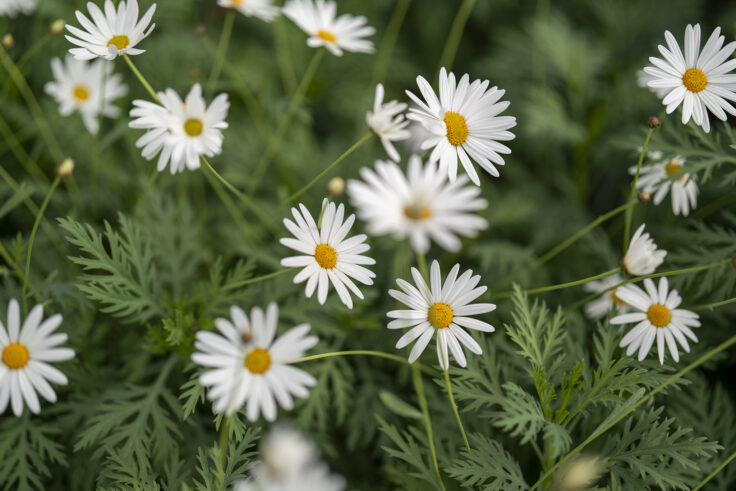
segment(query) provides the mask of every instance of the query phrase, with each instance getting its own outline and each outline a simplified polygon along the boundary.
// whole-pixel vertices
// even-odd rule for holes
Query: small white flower
[[[620,343],[621,348],[628,346],[626,353],[628,357],[638,349],[638,361],[645,359],[656,337],[660,363],[664,364],[665,342],[675,363],[679,361],[679,355],[677,347],[677,341],[687,353],[690,349],[686,336],[696,343],[698,339],[690,328],[700,326],[698,314],[687,310],[677,309],[682,300],[675,289],[668,291],[668,284],[667,277],[662,277],[657,288],[652,280],[647,278],[643,281],[646,292],[634,285],[626,285],[618,288],[618,296],[638,311],[617,316],[611,320],[611,324],[621,324],[638,323],[622,339]]]
[[[14,17],[19,13],[27,15],[31,14],[36,9],[36,0],[0,0],[0,16]]]
[[[254,16],[266,22],[270,22],[280,14],[279,8],[273,5],[272,4],[272,0],[218,0],[218,5],[227,8],[234,8],[244,15],[249,17]]]
[[[736,75],[730,73],[736,66],[736,60],[726,61],[736,49],[736,42],[732,42],[723,47],[725,36],[720,36],[720,27],[716,28],[701,51],[700,46],[701,31],[699,24],[687,25],[685,33],[684,56],[675,38],[669,31],[664,31],[668,49],[659,44],[658,49],[664,58],[650,57],[651,66],[644,68],[645,72],[655,78],[647,83],[653,89],[667,89],[667,94],[661,99],[669,115],[682,104],[682,123],[686,124],[691,118],[708,133],[710,129],[708,110],[724,122],[727,118],[726,112],[736,116],[736,110],[728,101],[736,101]]]
[[[323,305],[327,296],[329,283],[332,283],[340,299],[347,307],[352,309],[353,303],[349,290],[360,299],[364,298],[361,292],[351,279],[351,277],[366,285],[372,285],[376,274],[360,265],[373,265],[376,261],[362,254],[369,250],[369,245],[365,243],[366,235],[362,234],[345,239],[355,220],[355,215],[351,214],[343,223],[344,204],[336,205],[324,199],[323,204],[324,214],[319,228],[304,204],[299,204],[300,211],[292,207],[292,214],[295,221],[284,219],[283,223],[295,238],[281,238],[280,243],[305,255],[288,257],[281,260],[281,265],[285,267],[300,267],[304,268],[294,277],[294,283],[306,282],[305,295],[310,299],[316,288],[319,303]]]
[[[458,277],[459,263],[454,266],[443,283],[441,279],[439,264],[435,259],[430,267],[430,288],[426,284],[419,271],[415,268],[410,269],[417,287],[401,279],[395,280],[402,291],[389,290],[389,294],[395,299],[408,306],[410,310],[395,310],[387,313],[387,317],[395,319],[388,324],[388,329],[412,328],[399,339],[396,345],[397,350],[404,347],[416,340],[409,357],[409,363],[415,362],[424,350],[435,333],[437,333],[437,353],[440,366],[444,369],[449,367],[448,346],[458,364],[462,367],[466,367],[466,359],[461,344],[476,354],[482,354],[482,348],[462,327],[485,332],[494,332],[495,328],[489,324],[469,316],[491,312],[497,307],[492,303],[470,303],[487,291],[487,286],[476,287],[480,280],[480,275],[472,276],[472,271],[468,270]]]
[[[650,236],[648,232],[644,232],[645,225],[643,223],[636,231],[632,237],[625,255],[622,261],[622,267],[627,274],[635,276],[640,276],[652,274],[662,263],[667,254],[665,250],[658,250],[655,242]]]
[[[160,152],[157,169],[162,172],[171,160],[170,170],[172,174],[182,171],[186,168],[193,170],[200,168],[200,156],[211,157],[220,153],[222,149],[223,136],[221,130],[227,128],[229,124],[225,121],[230,105],[227,94],[219,94],[208,107],[203,97],[200,84],[195,84],[183,101],[172,88],[157,94],[162,105],[142,100],[133,100],[134,107],[130,112],[131,117],[136,118],[128,124],[132,128],[149,130],[135,143],[138,148],[143,147],[142,154],[149,161]]]
[[[602,296],[588,303],[584,307],[584,311],[587,317],[594,320],[600,319],[606,317],[612,308],[616,308],[618,313],[623,313],[629,310],[627,304],[617,296],[618,288],[610,289],[616,285],[624,281],[620,274],[615,274],[600,280],[587,283],[583,287],[585,291],[597,293],[607,291]]]
[[[112,74],[112,65],[102,60],[87,61],[78,60],[67,54],[63,62],[58,58],[54,58],[50,61],[55,81],[45,84],[45,90],[48,94],[52,95],[60,106],[59,111],[62,116],[67,116],[78,110],[89,133],[96,134],[99,129],[99,115],[117,119],[120,113],[119,107],[112,105],[113,101],[127,94],[128,88],[122,82],[121,74]]]
[[[637,189],[642,189],[653,196],[653,202],[656,206],[661,203],[671,189],[673,214],[688,216],[691,209],[694,209],[697,205],[698,188],[695,175],[691,175],[683,172],[684,158],[678,156],[655,164],[642,167],[640,171],[640,176],[637,182]],[[633,175],[636,173],[636,166],[629,168],[629,173]],[[667,177],[675,174],[681,174],[675,181]]]
[[[354,16],[346,14],[336,17],[336,11],[337,7],[335,1],[317,0],[289,0],[282,9],[283,14],[294,22],[306,33],[310,36],[307,41],[308,47],[325,47],[336,56],[342,56],[343,50],[354,52],[374,53],[374,47],[372,42],[362,38],[375,34],[375,28],[365,25],[367,19],[362,16]]]
[[[11,299],[8,307],[6,324],[0,323],[0,414],[4,413],[10,401],[14,415],[18,417],[22,416],[24,404],[35,414],[40,413],[40,403],[37,393],[53,404],[58,398],[48,381],[61,385],[66,385],[68,381],[65,375],[50,364],[72,359],[76,353],[71,349],[58,346],[67,341],[67,335],[63,333],[52,334],[61,324],[62,318],[61,314],[56,314],[43,321],[43,306],[37,305],[31,309],[21,328],[19,304],[15,299]]]
[[[414,250],[420,253],[427,253],[432,240],[448,251],[457,252],[462,246],[458,236],[473,237],[487,226],[487,220],[473,213],[486,207],[488,202],[480,197],[480,188],[468,185],[468,176],[462,176],[453,183],[448,182],[446,174],[441,173],[435,164],[429,163],[423,166],[419,156],[411,156],[406,176],[396,163],[376,161],[375,170],[365,167],[359,169],[363,181],[353,180],[348,181],[348,193],[360,219],[367,222],[368,232],[374,235],[391,235],[398,240],[408,238]]]
[[[439,99],[430,85],[421,75],[416,80],[420,91],[426,103],[407,90],[407,95],[417,104],[418,108],[410,108],[407,117],[422,124],[432,135],[422,143],[422,150],[433,149],[429,160],[433,163],[439,162],[441,171],[448,174],[451,182],[455,181],[459,159],[474,184],[480,185],[480,180],[471,160],[473,160],[494,177],[498,177],[499,173],[494,164],[505,165],[504,159],[499,154],[508,154],[512,151],[506,146],[497,142],[513,140],[516,136],[508,130],[516,125],[515,117],[498,115],[510,105],[508,101],[499,102],[505,91],[494,86],[488,89],[489,81],[474,80],[471,84],[468,74],[463,75],[458,84],[453,73],[448,74],[444,67],[440,70],[439,83]]]
[[[307,336],[310,329],[309,324],[300,324],[274,340],[278,321],[278,306],[274,303],[270,303],[265,313],[258,307],[252,308],[250,318],[237,305],[230,308],[231,319],[217,318],[215,324],[220,334],[204,331],[198,332],[195,343],[196,352],[192,354],[192,361],[202,366],[213,368],[200,376],[200,383],[209,389],[207,397],[214,402],[213,408],[216,413],[232,414],[245,405],[248,419],[255,422],[261,412],[268,421],[275,420],[277,411],[276,402],[286,410],[292,409],[294,404],[293,397],[305,398],[309,395],[307,387],[315,386],[316,380],[310,374],[288,363],[304,356],[305,352],[318,343],[316,336]]]
[[[73,36],[65,35],[66,39],[80,48],[71,48],[69,51],[76,59],[87,60],[100,57],[111,60],[124,54],[137,55],[146,51],[134,47],[151,33],[155,26],[155,23],[148,28],[156,8],[156,4],[152,5],[138,22],[139,9],[137,0],[121,0],[116,11],[112,0],[106,0],[104,6],[104,15],[100,8],[91,2],[86,3],[92,21],[79,11],[75,12],[77,19],[85,30],[67,24],[66,28]]]
[[[409,125],[409,121],[405,120],[403,112],[407,109],[407,104],[393,100],[384,104],[383,102],[384,94],[384,89],[383,85],[379,83],[376,87],[373,110],[366,113],[366,122],[372,132],[378,136],[386,152],[393,161],[400,162],[400,156],[394,145],[390,142],[405,140],[410,137],[410,131],[405,128]]]

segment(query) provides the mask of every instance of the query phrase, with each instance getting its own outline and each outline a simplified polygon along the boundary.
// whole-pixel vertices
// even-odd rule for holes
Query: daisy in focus
[[[456,264],[442,283],[439,265],[435,259],[430,267],[430,286],[428,287],[419,271],[413,267],[411,271],[416,287],[401,279],[395,280],[402,290],[389,290],[389,294],[395,299],[409,307],[409,310],[395,310],[387,313],[388,317],[394,319],[386,326],[390,329],[413,327],[398,340],[395,348],[400,349],[416,340],[408,360],[411,364],[418,359],[436,332],[437,336],[437,353],[440,366],[444,369],[449,368],[448,347],[456,362],[462,367],[466,366],[466,359],[461,344],[475,354],[482,354],[482,348],[463,328],[473,329],[484,332],[494,332],[495,328],[489,324],[469,316],[483,314],[495,310],[496,306],[490,303],[470,303],[488,290],[485,286],[477,287],[480,280],[480,275],[472,276],[472,271],[468,270],[458,277],[460,266]]]
[[[669,31],[665,31],[666,47],[659,44],[658,48],[664,59],[650,56],[649,61],[654,66],[647,66],[644,71],[654,78],[647,83],[651,89],[667,89],[667,94],[661,99],[668,114],[673,112],[678,106],[682,105],[682,123],[686,124],[691,118],[707,133],[710,129],[708,111],[724,122],[727,118],[726,112],[736,116],[736,110],[729,101],[736,101],[736,92],[733,87],[736,82],[736,74],[729,74],[736,66],[736,60],[727,60],[736,48],[736,42],[729,43],[724,47],[725,36],[720,35],[720,27],[715,29],[700,51],[701,31],[699,24],[687,26],[685,31],[684,54],[673,35]]]
[[[293,367],[288,363],[304,356],[305,352],[317,344],[317,336],[307,336],[310,329],[309,324],[299,324],[274,340],[278,321],[278,306],[270,302],[265,313],[260,307],[254,307],[249,318],[243,310],[236,306],[230,308],[231,319],[216,318],[215,325],[219,333],[200,331],[196,335],[195,347],[198,351],[192,354],[192,361],[210,370],[201,375],[199,383],[209,388],[207,396],[213,403],[213,410],[217,413],[232,414],[245,405],[248,420],[255,422],[261,413],[267,421],[274,421],[277,413],[276,402],[286,410],[292,409],[294,404],[293,397],[307,398],[308,388],[316,384],[314,377],[300,369]]]
[[[586,283],[583,287],[585,291],[594,293],[607,292],[584,306],[585,315],[590,319],[597,320],[606,317],[611,310],[615,308],[618,313],[626,313],[629,309],[628,305],[617,295],[619,288],[612,288],[624,281],[623,277],[619,274],[615,274],[602,279]]]
[[[376,161],[375,170],[365,167],[360,169],[362,180],[348,180],[348,193],[359,218],[367,223],[368,232],[374,235],[390,235],[399,241],[408,238],[415,252],[424,254],[429,250],[432,240],[450,252],[459,252],[461,245],[460,237],[475,237],[479,230],[487,229],[487,220],[474,213],[487,207],[487,201],[480,197],[480,188],[468,185],[468,176],[461,176],[453,183],[448,182],[446,174],[440,172],[435,164],[430,163],[423,165],[418,155],[409,158],[406,176],[396,163]]]
[[[629,246],[625,255],[621,262],[623,270],[628,274],[634,276],[640,276],[652,274],[662,263],[667,254],[667,251],[658,249],[656,244],[650,236],[648,232],[644,232],[645,224],[642,224],[635,232],[631,239]]]
[[[611,324],[621,324],[638,323],[621,339],[620,346],[627,347],[626,353],[628,357],[638,350],[638,361],[645,359],[656,338],[660,364],[664,362],[666,344],[674,361],[679,362],[678,342],[686,352],[690,351],[687,337],[695,342],[699,341],[691,328],[700,326],[698,314],[687,310],[677,309],[682,300],[676,290],[668,290],[668,279],[662,277],[657,288],[651,279],[644,279],[645,291],[635,285],[625,285],[618,289],[618,296],[638,311],[617,316],[611,320]]]
[[[66,39],[79,47],[68,50],[76,59],[87,60],[100,57],[111,60],[124,54],[131,55],[137,55],[146,51],[134,47],[154,30],[155,24],[149,26],[156,8],[156,4],[152,5],[138,22],[139,9],[137,0],[121,0],[116,11],[112,0],[106,0],[104,6],[104,12],[96,5],[91,2],[86,3],[91,20],[79,11],[75,12],[77,19],[85,30],[67,24],[66,28],[72,35],[65,35]]]
[[[253,16],[267,22],[270,22],[278,16],[280,12],[278,7],[272,5],[272,0],[218,0],[218,5],[227,8],[233,8],[237,10],[242,14],[249,17]]]
[[[142,149],[142,156],[149,160],[160,153],[157,166],[158,171],[163,171],[170,162],[170,171],[172,175],[185,169],[194,170],[200,168],[200,156],[212,157],[221,153],[223,138],[221,130],[227,128],[229,124],[225,121],[230,105],[227,94],[219,94],[208,107],[203,97],[200,84],[195,84],[183,101],[172,88],[157,94],[162,105],[142,100],[134,100],[130,116],[136,118],[128,124],[131,128],[148,130],[135,144]]]
[[[384,104],[383,102],[384,94],[384,89],[383,85],[379,83],[376,87],[373,110],[366,113],[366,123],[374,134],[378,136],[386,152],[393,161],[400,162],[400,155],[392,143],[392,141],[399,141],[408,139],[411,135],[407,128],[409,121],[405,120],[403,112],[407,109],[407,104],[393,100]]]
[[[36,0],[0,0],[0,16],[14,17],[19,13],[26,15],[30,14],[36,9]]]
[[[365,243],[366,235],[361,234],[345,239],[355,220],[355,215],[351,215],[344,221],[344,204],[336,205],[324,199],[323,204],[323,217],[319,228],[308,210],[303,204],[299,204],[299,210],[292,208],[293,221],[285,217],[283,223],[295,238],[280,238],[281,244],[304,255],[288,257],[281,260],[281,266],[303,268],[294,278],[294,284],[306,281],[305,294],[310,299],[316,288],[319,304],[326,302],[329,284],[332,283],[341,301],[349,308],[353,307],[351,292],[360,299],[365,298],[352,279],[354,279],[365,285],[372,285],[375,273],[362,266],[375,264],[375,260],[362,254],[371,248]]]
[[[94,135],[99,131],[99,115],[111,118],[117,118],[120,113],[119,108],[111,104],[117,99],[127,94],[128,88],[122,82],[121,74],[112,74],[112,65],[100,60],[90,62],[78,60],[67,54],[63,62],[58,58],[52,58],[51,66],[55,81],[46,83],[45,88],[46,93],[53,96],[60,106],[59,111],[62,116],[67,116],[76,111],[79,112],[88,131]]]
[[[51,403],[56,402],[57,397],[49,382],[65,386],[68,382],[67,377],[50,363],[71,360],[75,354],[72,349],[58,346],[67,341],[67,335],[63,333],[52,334],[60,326],[62,319],[61,314],[56,314],[43,321],[43,307],[39,304],[32,308],[21,327],[20,311],[19,304],[15,299],[11,299],[8,307],[6,324],[0,323],[0,414],[4,414],[9,402],[16,417],[20,417],[23,412],[24,403],[34,415],[40,413],[40,404],[38,394]]]
[[[335,1],[317,0],[289,0],[282,9],[283,14],[290,19],[306,33],[310,36],[307,40],[308,46],[315,48],[325,46],[334,56],[342,56],[344,50],[353,52],[374,53],[374,47],[372,42],[362,38],[375,34],[375,28],[365,25],[367,21],[366,17],[346,14],[336,17],[337,7]]]
[[[474,80],[471,84],[468,74],[463,75],[458,84],[453,73],[448,74],[444,67],[440,70],[439,81],[439,99],[430,85],[421,75],[416,80],[424,101],[409,91],[405,92],[419,108],[410,108],[407,117],[422,124],[432,135],[422,143],[422,150],[432,149],[429,160],[433,163],[439,162],[441,172],[448,174],[451,182],[455,181],[459,161],[473,182],[479,186],[480,180],[471,159],[496,178],[500,175],[495,165],[504,165],[505,161],[500,155],[512,153],[510,148],[498,142],[513,140],[516,136],[508,130],[516,125],[516,118],[511,116],[499,116],[509,105],[508,101],[499,102],[505,91],[494,86],[488,89],[489,81]]]
[[[691,209],[694,209],[697,205],[698,186],[696,182],[696,176],[683,172],[684,158],[678,157],[641,168],[639,180],[637,182],[637,189],[641,189],[653,196],[652,200],[655,205],[659,205],[671,190],[673,214],[688,216]],[[633,175],[636,173],[636,166],[629,168],[629,173]],[[670,179],[674,174],[679,176],[676,180]]]

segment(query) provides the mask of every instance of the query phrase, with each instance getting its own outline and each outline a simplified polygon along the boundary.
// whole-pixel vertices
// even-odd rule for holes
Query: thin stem
[[[8,265],[10,269],[14,271],[16,275],[21,282],[23,286],[23,288],[29,291],[35,291],[32,285],[24,275],[18,266],[5,248],[1,241],[0,243],[0,257],[2,257]],[[34,295],[38,304],[42,304],[44,302],[37,291]]]
[[[155,181],[160,173],[156,168],[154,170],[150,177],[141,197],[140,198],[136,206],[135,215],[136,217],[140,217],[144,209],[149,195]]]
[[[634,202],[636,187],[642,164],[650,139],[654,131],[654,128],[649,128],[638,160],[636,172],[634,178],[629,196],[628,203]],[[633,210],[634,209],[630,208],[626,211],[625,220],[623,242],[623,254],[626,253],[628,246],[630,229]]]
[[[715,469],[695,487],[692,491],[697,491],[703,487],[706,484],[722,470],[736,457],[736,451],[734,451],[728,458]]]
[[[299,268],[292,267],[257,277],[245,280],[227,285],[224,289],[227,290],[233,289],[273,278],[292,271]]]
[[[459,428],[466,448],[467,452],[470,453],[470,447],[468,439],[462,423],[456,403],[455,403],[450,380],[449,370],[445,369],[444,374],[448,396],[451,405]]]
[[[230,418],[233,416],[224,416],[220,429],[219,448],[220,460],[219,465],[222,472],[219,489],[223,490],[227,489],[225,480],[228,452]]]
[[[384,80],[389,63],[402,25],[406,14],[412,0],[398,0],[392,14],[382,39],[374,69],[371,83],[371,87]]]
[[[713,310],[713,309],[721,306],[730,304],[736,302],[736,297],[734,297],[729,299],[725,300],[704,305],[694,307],[688,310],[696,311],[701,310]]]
[[[413,382],[423,417],[432,459],[437,479],[441,489],[444,491],[445,487],[441,477],[437,459],[436,451],[433,439],[433,433],[427,403],[420,371],[418,367],[412,366],[412,374]]]
[[[287,93],[292,92],[296,89],[298,81],[294,71],[286,40],[286,33],[284,29],[284,22],[280,16],[272,23],[274,28],[274,35],[276,54],[276,59],[277,63],[285,89]]]
[[[439,62],[438,71],[443,67],[450,71],[454,62],[455,57],[466,23],[476,0],[464,0],[460,6],[454,19]]]
[[[429,277],[426,259],[424,254],[420,253],[416,253],[418,268],[421,274],[425,281],[429,282]]]
[[[28,174],[44,184],[48,185],[51,181],[43,172],[35,161],[31,159],[14,133],[0,113],[0,133],[6,141],[9,149],[21,164]]]
[[[670,377],[635,403],[617,417],[603,427],[596,430],[596,431],[543,474],[535,484],[529,489],[532,491],[538,487],[559,467],[576,455],[589,444],[598,437],[617,424],[639,407],[645,403],[655,395],[694,369],[711,359],[712,357],[736,343],[736,335],[734,335],[715,348],[703,355],[694,362]]]
[[[552,291],[580,285],[593,281],[607,277],[620,272],[621,268],[619,267],[600,274],[574,281],[526,290],[527,295],[532,295],[549,291]],[[513,291],[508,291],[506,292],[502,292],[494,296],[494,298],[507,298],[513,295]]]
[[[367,132],[355,143],[322,171],[306,185],[280,203],[276,210],[277,212],[287,205],[301,196],[335,167],[364,143],[371,138],[372,134],[371,132]]]
[[[434,370],[417,363],[409,363],[408,360],[399,356],[383,352],[368,350],[351,350],[349,351],[340,351],[324,353],[303,357],[290,362],[291,363],[299,363],[337,356],[353,356],[360,355],[371,356],[388,359],[404,364],[409,365],[413,367],[418,366],[420,370],[432,376],[436,376],[439,374]]]
[[[231,8],[226,14],[220,39],[214,61],[212,70],[206,86],[207,88],[207,92],[211,94],[219,78],[226,55],[232,32],[235,16],[235,10]]]
[[[49,202],[55,190],[58,186],[61,180],[60,177],[57,176],[52,183],[50,188],[40,208],[40,210],[34,222],[29,240],[26,260],[25,271],[24,275],[27,280],[29,278],[30,266],[33,247],[37,231]],[[27,304],[26,295],[28,283],[24,281],[23,285],[22,294],[24,312],[27,312]]]
[[[150,94],[154,101],[160,104],[160,101],[157,95],[149,83],[137,68],[127,54],[122,54],[125,60],[135,75],[147,91]]]
[[[254,170],[248,191],[251,195],[257,188],[264,174],[280,143],[296,109],[299,106],[324,54],[324,47],[316,50],[310,62],[296,91],[292,97],[288,107],[284,115],[279,122],[278,127],[269,140],[265,152]]]

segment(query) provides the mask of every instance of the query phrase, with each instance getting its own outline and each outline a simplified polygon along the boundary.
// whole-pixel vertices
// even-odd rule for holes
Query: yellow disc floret
[[[450,306],[444,303],[435,303],[429,308],[427,318],[431,325],[437,328],[447,328],[453,320],[453,312]]]
[[[682,168],[681,164],[673,160],[673,161],[668,162],[665,167],[665,170],[668,175],[670,175],[682,172]]]
[[[10,369],[16,370],[24,367],[29,362],[29,354],[28,350],[24,345],[17,343],[11,343],[2,350],[2,362]]]
[[[695,68],[691,68],[686,70],[682,77],[682,81],[685,86],[690,92],[697,93],[701,91],[706,88],[707,82],[707,78],[703,71],[699,69]]]
[[[262,348],[256,348],[247,355],[244,362],[245,368],[251,372],[251,373],[260,375],[266,372],[270,368],[271,362],[271,358],[269,352]]]
[[[202,133],[203,129],[203,124],[201,120],[192,118],[185,120],[184,126],[184,130],[189,137],[194,137],[198,136]]]
[[[119,51],[127,47],[129,43],[129,37],[125,35],[117,35],[108,40],[107,46],[114,45]]]
[[[423,220],[427,219],[431,217],[431,211],[427,206],[416,204],[405,206],[404,211],[405,216],[412,220]]]
[[[334,268],[337,262],[337,254],[334,248],[326,244],[320,244],[316,246],[314,255],[315,259],[319,266],[326,269],[330,269]]]
[[[325,41],[330,43],[334,43],[337,41],[337,37],[332,33],[328,31],[323,30],[319,30],[316,35],[316,36]]]
[[[665,306],[660,304],[654,304],[650,306],[647,312],[647,317],[652,324],[657,327],[660,328],[667,326],[670,322],[671,318],[671,313],[669,309]]]
[[[89,91],[87,87],[83,85],[76,85],[73,90],[73,95],[75,99],[81,102],[85,102],[89,99],[90,95]]]
[[[451,144],[457,146],[464,143],[468,136],[468,130],[465,118],[461,115],[455,112],[447,111],[444,116],[444,120],[447,130],[446,136]]]

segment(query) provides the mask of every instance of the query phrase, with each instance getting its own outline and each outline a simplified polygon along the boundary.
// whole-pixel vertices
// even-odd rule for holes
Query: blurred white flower
[[[272,0],[218,0],[218,5],[227,8],[233,8],[237,10],[245,16],[254,16],[264,21],[269,22],[276,18],[280,13],[280,9],[272,4]]]
[[[725,36],[720,36],[721,28],[716,28],[701,51],[700,47],[701,31],[699,24],[693,26],[688,24],[685,31],[684,56],[675,38],[669,31],[665,31],[667,48],[660,44],[658,48],[664,59],[650,56],[649,61],[654,66],[648,66],[643,70],[654,79],[648,81],[648,87],[657,90],[662,89],[662,93],[658,94],[666,108],[668,114],[673,112],[678,106],[682,105],[682,123],[686,124],[691,118],[708,133],[710,129],[708,110],[724,122],[727,118],[726,112],[736,116],[736,110],[729,101],[736,101],[736,74],[729,74],[736,66],[736,60],[726,61],[736,49],[736,42],[732,42],[723,47]],[[662,94],[666,88],[666,96]]]
[[[333,55],[342,56],[344,50],[354,52],[374,53],[374,47],[372,42],[362,38],[375,34],[375,28],[365,25],[367,19],[362,16],[353,16],[345,13],[336,18],[336,11],[337,7],[335,1],[317,0],[289,0],[282,9],[283,14],[294,22],[306,33],[310,36],[307,41],[308,47],[326,47]]]
[[[654,76],[649,74],[642,69],[636,72],[638,86],[645,88],[657,95],[661,99],[669,93],[670,89],[668,88],[661,88],[651,87],[648,85],[650,81],[657,80]]]
[[[410,137],[410,132],[405,128],[410,124],[405,118],[403,112],[407,109],[407,104],[393,100],[384,104],[383,102],[384,94],[384,89],[383,85],[379,83],[376,87],[373,110],[366,113],[366,122],[372,132],[378,136],[386,152],[393,161],[400,162],[400,156],[394,145],[390,142],[405,140]]]
[[[667,252],[663,250],[658,250],[655,242],[650,236],[648,232],[644,232],[645,225],[643,223],[635,232],[631,239],[626,253],[622,261],[622,266],[625,272],[630,275],[637,276],[648,275],[654,272],[663,262]]]
[[[36,0],[0,0],[0,16],[14,17],[19,13],[27,15],[31,14],[36,9]]]
[[[134,107],[130,112],[130,116],[134,118],[129,124],[131,128],[148,130],[136,143],[136,147],[143,148],[142,154],[148,161],[160,153],[157,167],[162,172],[170,161],[170,170],[172,174],[182,171],[186,168],[193,170],[200,168],[200,156],[211,157],[220,153],[222,149],[223,136],[221,130],[227,128],[229,124],[225,121],[230,105],[227,94],[219,94],[208,107],[203,97],[200,84],[195,84],[183,101],[172,88],[157,94],[162,105],[142,100],[133,100]]]
[[[392,162],[376,161],[374,170],[367,167],[360,168],[361,180],[348,180],[348,193],[359,218],[367,223],[368,232],[376,236],[389,234],[398,240],[408,238],[413,249],[420,253],[428,253],[432,240],[448,251],[457,252],[462,247],[458,236],[473,237],[487,226],[487,220],[473,212],[486,208],[487,203],[480,195],[480,188],[468,185],[468,176],[462,176],[453,183],[431,163],[423,165],[419,156],[412,156],[409,160],[406,176],[398,165]]]
[[[653,204],[659,205],[671,190],[673,214],[688,216],[691,209],[694,209],[697,205],[698,186],[696,180],[696,176],[684,173],[682,168],[685,163],[685,159],[679,156],[654,164],[642,167],[640,171],[640,176],[637,182],[637,189],[642,189],[653,196]],[[629,168],[629,173],[633,175],[636,173],[636,166]],[[675,174],[681,175],[675,181],[667,177]]]
[[[618,288],[608,291],[598,298],[588,303],[584,306],[584,311],[587,317],[594,320],[600,319],[606,317],[611,309],[616,308],[617,313],[623,313],[629,310],[628,305],[617,296]],[[620,274],[615,274],[599,280],[586,283],[583,287],[585,291],[597,293],[605,291],[624,281]]]
[[[104,6],[104,12],[96,5],[91,2],[86,3],[92,21],[79,11],[75,12],[77,19],[85,30],[67,24],[66,29],[74,36],[66,35],[67,40],[80,47],[68,50],[77,59],[86,60],[101,57],[111,60],[123,54],[138,55],[145,51],[134,47],[151,33],[155,26],[155,23],[148,28],[156,8],[156,4],[152,5],[138,22],[139,9],[137,0],[121,0],[116,11],[112,0],[106,0]]]
[[[4,414],[9,402],[16,417],[22,416],[24,403],[34,415],[40,413],[40,403],[37,393],[53,404],[58,398],[48,381],[65,386],[68,382],[67,377],[49,363],[70,360],[76,355],[72,349],[58,346],[67,341],[67,335],[63,333],[52,334],[61,324],[62,318],[61,314],[56,314],[43,321],[43,307],[39,304],[32,308],[21,328],[19,304],[15,299],[11,299],[8,307],[6,324],[0,323],[0,414]]]
[[[127,94],[128,88],[122,82],[121,74],[112,74],[112,65],[103,60],[86,61],[78,60],[67,54],[63,62],[58,58],[52,58],[51,66],[55,81],[45,84],[45,90],[48,94],[52,95],[60,106],[59,111],[62,116],[67,116],[76,111],[79,112],[88,131],[93,134],[97,133],[99,129],[99,114],[111,118],[117,118],[120,113],[119,108],[111,104],[115,100]]]
[[[407,90],[407,94],[419,108],[410,108],[407,117],[422,124],[432,134],[421,145],[422,150],[432,149],[429,160],[433,163],[439,162],[441,172],[448,174],[452,183],[456,178],[459,159],[473,183],[480,186],[480,180],[472,163],[471,158],[492,176],[498,177],[499,173],[494,164],[504,165],[504,160],[500,154],[512,153],[508,147],[498,142],[511,140],[516,137],[508,130],[516,125],[516,118],[511,116],[499,116],[509,105],[508,101],[498,102],[505,92],[495,87],[488,89],[489,81],[474,80],[471,84],[468,74],[463,75],[458,84],[453,73],[448,74],[444,67],[439,72],[439,99],[427,81],[420,75],[416,80],[420,91],[426,103]]]
[[[602,461],[600,457],[592,455],[582,455],[567,463],[556,472],[552,489],[556,491],[581,491],[590,489],[600,478],[605,469]]]

